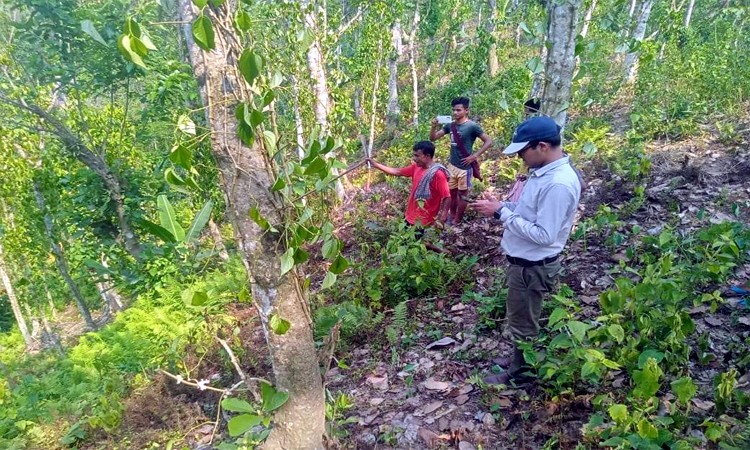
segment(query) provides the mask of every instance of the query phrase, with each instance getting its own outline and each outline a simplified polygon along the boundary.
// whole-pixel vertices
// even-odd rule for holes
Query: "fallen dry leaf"
[[[461,395],[457,397],[456,398],[455,400],[458,405],[462,405],[469,401],[469,396],[467,395]]]
[[[743,317],[738,318],[738,323],[745,325],[750,326],[750,317],[743,316]]]
[[[443,406],[443,401],[438,400],[430,403],[425,406],[421,411],[425,414],[430,414],[438,409]]]
[[[374,376],[369,376],[366,381],[370,384],[375,388],[381,390],[387,390],[389,386],[388,381],[387,375],[382,377]]]
[[[719,318],[715,317],[708,317],[704,319],[707,324],[714,326],[719,326],[723,325],[723,321]]]
[[[448,337],[445,337],[441,339],[433,342],[429,344],[424,349],[429,350],[435,348],[440,348],[455,344],[457,341],[452,338]]]
[[[715,405],[715,403],[711,401],[707,400],[697,399],[699,398],[693,398],[692,401],[695,406],[702,410],[707,411],[711,410]]]
[[[491,400],[491,404],[500,406],[502,408],[507,408],[511,407],[513,403],[512,402],[510,398],[506,397],[496,397]]]
[[[458,449],[461,450],[476,450],[476,448],[470,443],[466,441],[461,441],[460,443],[459,441]]]
[[[448,389],[450,387],[450,383],[446,382],[438,381],[433,378],[428,378],[424,383],[423,381],[423,386],[427,389],[432,390],[436,390],[440,391]]]
[[[424,427],[420,427],[418,434],[428,447],[433,448],[437,447],[441,441],[440,436],[436,433],[429,429]]]

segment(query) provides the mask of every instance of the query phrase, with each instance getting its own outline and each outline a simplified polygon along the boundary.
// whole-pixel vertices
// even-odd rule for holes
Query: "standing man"
[[[403,168],[393,168],[382,164],[372,159],[367,159],[374,167],[389,175],[408,177],[412,178],[412,185],[406,208],[405,219],[410,226],[425,227],[432,225],[437,220],[444,223],[448,214],[448,206],[450,195],[447,178],[448,173],[445,167],[433,161],[435,150],[434,144],[429,141],[419,141],[413,147],[413,164]]]
[[[485,382],[492,384],[507,384],[512,381],[521,382],[528,380],[527,367],[517,341],[536,339],[539,331],[539,321],[544,297],[555,288],[561,267],[560,254],[569,237],[580,197],[581,187],[577,176],[561,146],[560,127],[549,117],[532,117],[517,127],[511,143],[502,153],[509,155],[517,154],[531,171],[519,202],[514,203],[483,200],[472,204],[471,208],[486,216],[493,216],[505,224],[501,245],[510,265],[507,272],[508,289],[506,311],[509,329],[516,342],[512,357],[500,363],[507,367],[505,372],[485,378]]]
[[[453,122],[440,128],[437,118],[433,119],[430,132],[430,140],[433,142],[448,134],[451,140],[451,145],[449,162],[447,169],[450,175],[449,182],[451,200],[450,205],[450,215],[447,223],[460,224],[467,205],[464,199],[471,186],[472,175],[481,180],[479,173],[478,157],[492,145],[492,140],[482,129],[479,125],[468,118],[470,101],[467,97],[457,97],[451,102]],[[478,137],[483,143],[482,147],[473,154],[473,145]]]

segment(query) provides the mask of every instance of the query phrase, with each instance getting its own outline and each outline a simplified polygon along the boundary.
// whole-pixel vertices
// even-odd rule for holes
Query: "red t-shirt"
[[[407,222],[413,225],[419,223],[423,226],[429,226],[435,221],[436,217],[440,210],[440,206],[443,199],[450,196],[450,192],[447,178],[442,170],[437,170],[430,184],[431,197],[424,202],[423,208],[420,207],[415,197],[416,190],[427,170],[420,167],[415,164],[411,165],[400,169],[400,175],[412,177],[412,185],[410,194],[407,204],[405,216]]]

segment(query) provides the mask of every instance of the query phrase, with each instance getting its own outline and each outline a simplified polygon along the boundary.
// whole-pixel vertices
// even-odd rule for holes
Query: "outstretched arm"
[[[394,168],[380,163],[372,159],[368,159],[368,161],[372,166],[385,173],[389,175],[396,176],[407,176],[402,174],[400,168]]]

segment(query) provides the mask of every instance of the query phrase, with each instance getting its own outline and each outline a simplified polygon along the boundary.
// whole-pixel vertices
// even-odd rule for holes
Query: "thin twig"
[[[359,168],[367,162],[367,159],[363,159],[352,166],[351,166],[345,171],[337,176],[330,180],[329,183],[335,181],[340,178]],[[311,194],[317,191],[317,189],[313,189],[296,198],[291,202],[295,203],[310,194]]]

